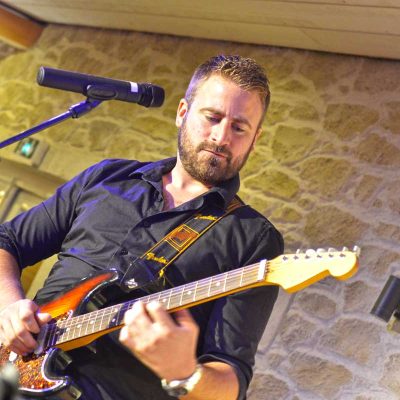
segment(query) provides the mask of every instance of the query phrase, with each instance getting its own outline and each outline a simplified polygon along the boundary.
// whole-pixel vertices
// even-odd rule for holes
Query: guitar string
[[[105,324],[108,325],[116,320],[118,323],[120,319],[116,313],[121,313],[121,305],[117,305],[108,308],[96,311],[95,314],[90,313],[76,318],[73,320],[66,320],[64,326],[60,323],[61,328],[65,327],[74,328],[78,328],[82,331],[83,326],[86,322],[90,322],[93,330],[94,329],[99,326],[104,326],[104,322],[98,320],[101,315],[102,321],[105,317],[109,317]],[[187,300],[183,303],[182,299],[185,292],[194,292],[194,285],[185,285],[185,286],[176,290],[178,288],[166,293],[157,293],[140,299],[141,301],[148,302],[155,300],[161,301],[161,298],[168,299],[170,304],[172,303],[174,307],[187,303]],[[189,303],[195,301],[195,299],[201,299],[207,296],[206,292],[209,292],[209,288],[206,287],[202,288],[198,288],[195,296],[191,297]],[[130,308],[138,299],[125,303],[127,308]],[[227,286],[229,290],[237,285],[232,286],[232,282],[228,282]],[[225,292],[220,290],[217,291],[213,290],[212,295]],[[207,287],[211,285],[213,280],[209,280]],[[222,279],[218,280],[222,282]],[[246,281],[247,284],[248,279]]]
[[[160,300],[161,297],[168,298],[170,305],[172,302],[175,306],[170,308],[176,308],[179,304],[175,305],[177,297],[181,297],[183,292],[195,289],[192,286],[198,285],[196,292],[196,299],[203,299],[205,297],[205,291],[209,291],[209,286],[215,281],[232,280],[246,273],[245,282],[249,281],[249,272],[257,272],[258,276],[259,263],[240,268],[212,277],[206,278],[196,282],[192,282],[188,284],[169,289],[165,291],[145,296],[139,299],[135,299],[119,305],[109,307],[79,316],[60,321],[56,321],[56,323],[49,324],[46,334],[54,339],[46,342],[53,344],[56,337],[64,335],[59,333],[61,327],[69,330],[79,328],[81,333],[84,324],[88,321],[99,320],[99,316],[103,320],[105,316],[109,317],[116,312],[121,313],[121,309],[125,304],[128,309],[137,301],[149,302],[153,300]],[[100,323],[91,323],[95,326],[101,326],[104,324]],[[219,293],[234,289],[237,285],[232,287],[228,289]],[[114,316],[113,320],[115,319],[119,322],[119,317]],[[258,271],[250,271],[256,267]],[[107,323],[109,325],[111,321],[109,319]],[[250,276],[251,280],[254,277]],[[190,301],[195,303],[195,300]]]
[[[154,300],[159,301],[164,296],[163,300],[168,299],[168,309],[178,308],[182,303],[182,299],[185,292],[190,292],[194,289],[193,286],[197,286],[193,300],[183,303],[185,305],[210,297],[230,291],[238,287],[245,286],[252,283],[256,283],[252,275],[259,275],[260,262],[217,275],[183,285],[160,292],[129,301],[128,302],[87,313],[83,315],[70,318],[51,324],[46,333],[51,336],[60,337],[66,333],[60,334],[60,330],[64,328],[69,331],[79,329],[81,335],[82,328],[86,328],[86,333],[90,325],[93,331],[92,333],[98,331],[100,327],[104,328],[103,323],[104,317],[109,317],[106,326],[109,327],[110,323],[118,322],[114,327],[120,324],[120,315],[123,307],[126,306],[128,310],[136,302],[140,300],[147,303]],[[283,255],[280,262],[276,259],[271,261],[266,262],[264,274],[278,271],[282,269],[282,264],[286,264],[291,261],[289,257]],[[224,281],[224,290],[214,293],[210,296],[210,291],[214,279],[216,283]],[[235,285],[230,288],[226,281],[238,279],[238,277],[243,278],[243,285]],[[297,259],[302,255],[295,255],[293,258]],[[178,304],[174,304],[179,296],[179,300]],[[309,259],[312,257],[306,255],[305,258]],[[174,307],[169,307],[172,302]],[[332,253],[328,255],[332,259]],[[284,269],[287,269],[287,265],[284,265]],[[89,322],[91,323],[88,325],[84,323]],[[101,321],[98,320],[101,315]],[[111,315],[114,318],[110,319]]]

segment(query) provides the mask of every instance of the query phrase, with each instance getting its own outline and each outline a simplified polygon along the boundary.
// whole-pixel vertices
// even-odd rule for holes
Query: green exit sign
[[[15,150],[15,153],[26,158],[31,159],[33,156],[37,147],[38,147],[39,141],[35,139],[29,138],[28,139],[24,139],[21,141],[19,143]]]

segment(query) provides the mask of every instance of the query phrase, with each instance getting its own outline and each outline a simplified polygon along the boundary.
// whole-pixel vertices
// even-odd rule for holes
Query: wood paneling
[[[2,39],[13,46],[21,48],[27,48],[33,45],[41,35],[43,27],[37,23],[13,13],[4,8],[0,8],[0,39]]]
[[[48,22],[132,30],[253,43],[317,50],[351,54],[400,59],[400,1],[396,0],[274,0],[230,0],[191,2],[184,0],[133,0],[108,1],[104,0],[74,0],[7,0],[6,3],[35,17]]]

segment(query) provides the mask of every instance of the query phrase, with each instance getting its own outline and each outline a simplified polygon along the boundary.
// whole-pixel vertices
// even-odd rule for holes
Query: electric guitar
[[[66,351],[87,345],[99,337],[114,330],[121,328],[125,312],[131,308],[135,302],[139,300],[145,303],[156,301],[164,305],[168,311],[172,312],[199,304],[243,290],[264,285],[279,285],[287,292],[292,293],[302,289],[329,275],[341,280],[347,279],[355,273],[358,267],[359,248],[349,251],[346,247],[341,251],[331,249],[308,250],[302,253],[282,255],[270,261],[264,260],[257,263],[183,285],[79,315],[79,310],[93,297],[108,285],[116,282],[120,275],[112,269],[83,280],[73,289],[63,294],[56,299],[42,306],[40,311],[50,313],[54,320],[43,327],[37,338],[38,346],[34,353],[26,356],[19,356],[0,344],[0,368],[7,363],[13,364],[19,372],[19,390],[21,394],[31,398],[50,397],[62,394],[63,398],[79,398],[79,392],[68,376],[63,376],[62,369],[71,361]]]

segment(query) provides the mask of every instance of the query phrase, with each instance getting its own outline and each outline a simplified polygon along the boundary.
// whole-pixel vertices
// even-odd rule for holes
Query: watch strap
[[[179,397],[187,394],[191,392],[195,387],[200,380],[203,374],[203,364],[198,363],[195,370],[193,374],[187,378],[181,380],[177,380],[167,381],[166,379],[162,379],[161,382],[162,387],[170,396]]]

